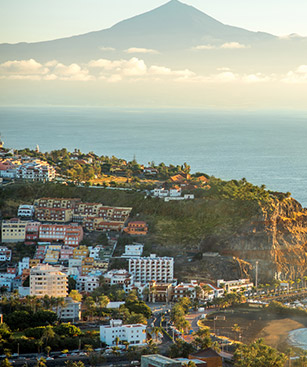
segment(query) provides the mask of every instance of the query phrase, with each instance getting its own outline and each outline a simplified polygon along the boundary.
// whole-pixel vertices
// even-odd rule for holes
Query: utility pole
[[[255,282],[255,286],[257,290],[258,287],[258,261],[256,261],[256,271]]]

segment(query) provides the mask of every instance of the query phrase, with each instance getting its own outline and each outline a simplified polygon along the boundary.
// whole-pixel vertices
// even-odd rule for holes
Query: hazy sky
[[[0,37],[0,42],[14,43],[24,41],[31,42],[52,39],[108,28],[119,21],[155,8],[167,2],[163,0],[25,0],[0,0],[0,22],[1,26]],[[301,0],[209,0],[184,0],[183,2],[192,5],[223,22],[256,31],[264,31],[278,35],[298,33],[307,37],[307,24],[306,20],[307,8],[307,1]]]

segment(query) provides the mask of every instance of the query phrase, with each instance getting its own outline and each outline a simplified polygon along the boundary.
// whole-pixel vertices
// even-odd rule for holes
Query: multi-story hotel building
[[[66,297],[68,292],[68,285],[67,276],[56,268],[47,264],[39,264],[31,269],[30,274],[30,296],[44,297],[46,295],[56,297]]]
[[[65,245],[76,247],[78,246],[80,242],[83,238],[83,231],[82,227],[75,224],[68,225],[54,224],[41,224],[39,228],[39,240],[49,242],[57,241],[61,241]]]
[[[24,242],[25,240],[26,233],[26,229],[28,222],[28,221],[19,220],[19,219],[14,218],[9,220],[4,220],[2,221],[1,230],[1,239],[3,243],[18,242]]]
[[[16,177],[20,179],[32,180],[33,181],[52,181],[55,177],[55,169],[46,162],[40,161],[41,160],[36,160],[34,161],[25,163],[16,169]]]
[[[120,341],[127,341],[130,345],[137,346],[141,346],[146,344],[146,326],[142,324],[137,324],[123,325],[121,320],[110,320],[110,325],[104,325],[100,326],[100,340],[105,343],[109,346],[114,346],[117,342],[117,336]]]
[[[134,277],[135,282],[147,283],[151,281],[155,281],[163,283],[168,283],[173,281],[174,269],[174,259],[170,257],[158,257],[157,258],[155,254],[151,254],[150,257],[146,257],[132,258],[129,259],[129,271]]]

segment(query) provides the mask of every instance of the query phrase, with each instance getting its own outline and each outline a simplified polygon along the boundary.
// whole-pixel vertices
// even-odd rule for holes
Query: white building
[[[58,269],[54,267],[47,264],[39,264],[36,266],[31,268],[30,273],[30,295],[33,296],[42,297],[46,295],[56,297],[66,297],[68,292],[68,283],[66,274],[65,274]]]
[[[144,246],[143,244],[139,244],[135,243],[131,245],[126,245],[125,248],[125,253],[123,253],[121,257],[127,258],[132,257],[139,257],[142,255]]]
[[[18,214],[17,212],[18,217],[27,218],[31,219],[34,215],[34,206],[32,205],[20,205],[18,209]]]
[[[98,245],[94,247],[91,247],[93,246],[88,247],[89,251],[90,251],[89,256],[90,257],[94,258],[94,260],[100,260],[100,253],[102,249],[103,251],[103,246],[99,245]]]
[[[57,312],[58,317],[60,320],[69,321],[77,321],[81,320],[81,304],[83,303],[74,300],[70,297],[66,297],[64,301],[65,301],[65,305],[62,307],[54,308],[54,311]]]
[[[158,257],[157,258],[155,254],[151,254],[150,257],[130,258],[129,261],[129,273],[133,275],[135,282],[147,283],[151,281],[155,281],[163,283],[168,283],[173,281],[174,269],[174,259],[170,257]]]
[[[101,342],[105,343],[109,346],[113,346],[116,345],[116,337],[118,337],[121,345],[123,341],[127,341],[131,346],[141,346],[146,344],[146,326],[142,324],[138,324],[124,325],[122,324],[122,320],[111,320],[109,325],[104,325],[100,326],[100,338]]]
[[[88,293],[93,291],[97,288],[99,287],[99,277],[97,276],[93,276],[87,275],[89,276],[79,276],[76,283],[76,288],[79,292],[83,292]]]
[[[109,284],[110,286],[115,285],[122,285],[124,290],[126,291],[130,288],[128,287],[133,284],[133,277],[127,270],[123,269],[115,269],[111,270],[105,274],[104,273],[104,278],[105,282]]]
[[[35,181],[52,181],[55,177],[55,169],[46,162],[38,160],[33,160],[35,161],[25,163],[19,167],[17,168],[17,172],[16,177],[19,179],[23,179]]]
[[[23,258],[21,261],[18,262],[18,274],[19,276],[22,275],[24,269],[29,269],[30,267],[29,262],[30,264],[30,258],[28,257]]]
[[[218,287],[222,287],[228,292],[239,291],[244,290],[249,290],[253,288],[254,284],[248,279],[241,279],[235,280],[225,281],[222,279],[218,280],[217,281],[217,285]]]
[[[208,286],[208,290],[209,288],[211,289],[208,293],[206,297],[207,300],[211,300],[215,298],[218,298],[223,296],[225,292],[223,288],[220,288],[213,285],[209,283],[207,283],[206,286]]]

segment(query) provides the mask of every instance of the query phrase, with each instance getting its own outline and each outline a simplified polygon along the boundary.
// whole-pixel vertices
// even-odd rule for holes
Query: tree
[[[75,361],[69,360],[65,362],[66,367],[85,367],[84,363],[81,361]]]
[[[262,339],[258,339],[258,340],[249,345],[242,344],[238,346],[234,354],[234,366],[237,367],[284,367],[287,358],[284,354],[279,352],[275,349],[268,346],[264,344]]]
[[[180,339],[177,339],[175,343],[176,344],[172,344],[168,351],[168,355],[172,358],[180,358],[180,357],[184,358],[188,358],[188,355],[194,352],[195,350],[194,346],[191,344],[184,341]]]
[[[202,328],[193,333],[194,338],[192,343],[194,347],[201,350],[204,349],[211,347],[212,343],[212,341],[210,335],[210,330],[207,326],[206,328]]]
[[[43,342],[47,345],[49,341],[53,339],[55,335],[55,333],[52,326],[48,325],[50,326],[46,326],[44,330],[41,338]]]
[[[126,319],[126,323],[129,324],[142,324],[146,325],[147,324],[147,320],[145,316],[143,314],[139,314],[132,312],[128,318]]]
[[[72,289],[69,294],[69,298],[70,297],[74,300],[78,302],[81,302],[82,300],[82,295],[77,291],[79,290]]]
[[[45,365],[46,360],[45,359],[41,357],[42,358],[38,359],[35,365],[35,367],[46,367],[46,363]]]
[[[13,365],[9,362],[8,358],[5,358],[5,359],[1,361],[1,367],[12,367]]]

